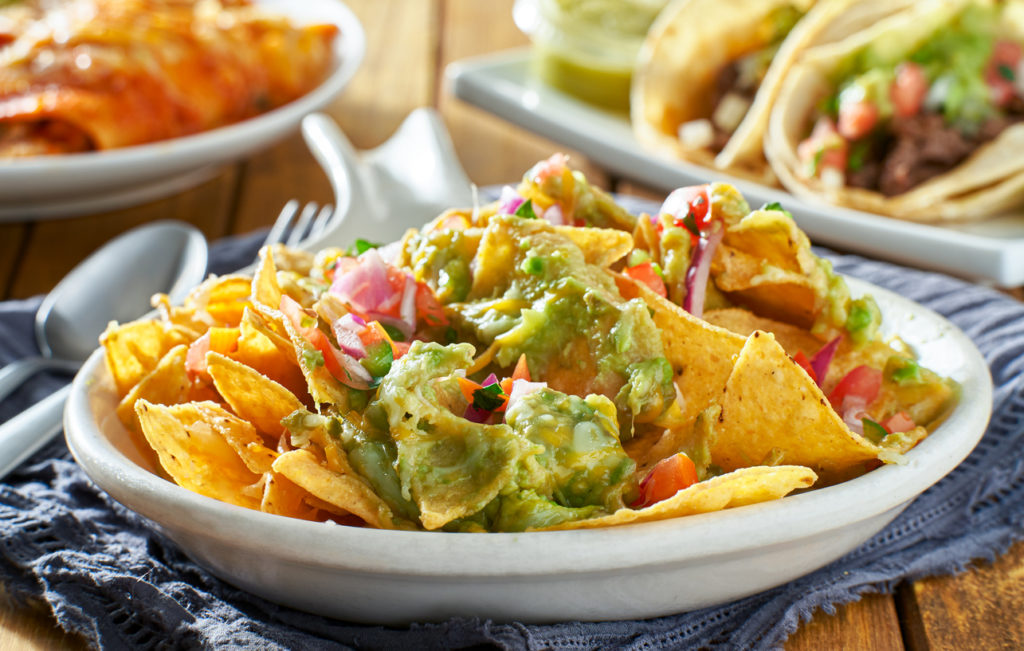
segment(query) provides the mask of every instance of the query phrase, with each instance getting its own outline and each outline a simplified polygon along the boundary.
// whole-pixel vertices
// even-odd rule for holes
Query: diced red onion
[[[502,188],[497,211],[500,214],[514,215],[515,213],[525,200],[515,189],[507,185]]]
[[[399,313],[401,318],[409,327],[410,331],[415,331],[416,323],[416,299],[417,287],[416,283],[410,275],[406,274],[405,281]]]
[[[556,203],[550,206],[543,214],[543,219],[552,224],[558,226],[565,225],[566,221],[560,205]]]
[[[369,249],[358,258],[359,264],[346,273],[335,276],[330,291],[340,296],[358,310],[362,312],[385,309],[381,306],[389,301],[396,301],[395,292],[387,279],[387,267],[376,249]]]
[[[492,371],[485,379],[481,384],[482,387],[486,387],[499,382],[496,376]]]
[[[851,430],[859,434],[863,434],[863,425],[862,420],[867,414],[866,410],[867,404],[863,401],[852,396],[848,396],[844,398],[841,408],[843,420]]]
[[[401,250],[401,240],[400,240],[378,247],[377,250],[382,260],[387,264],[393,264]]]
[[[691,208],[692,192],[690,187],[681,187],[671,192],[665,199],[659,209],[657,214],[666,214],[681,220],[690,212]],[[656,219],[653,215],[651,219]]]
[[[475,423],[485,423],[490,419],[492,412],[487,410],[478,408],[471,404],[466,407],[463,418]]]
[[[707,285],[709,279],[711,262],[715,251],[724,236],[724,228],[721,223],[716,221],[712,223],[707,234],[699,239],[685,279],[686,294],[683,305],[684,309],[698,318],[702,317]]]
[[[842,338],[841,335],[834,338],[815,353],[809,361],[811,368],[814,370],[816,379],[819,386],[823,385],[828,369]]]
[[[517,379],[513,382],[506,408],[506,414],[522,398],[527,395],[534,393],[548,386],[546,382],[533,382],[522,379]]]
[[[358,333],[365,328],[365,321],[356,315],[349,313],[336,320],[332,325],[332,330],[342,351],[358,360],[366,357],[366,351]]]
[[[337,378],[343,383],[350,387],[362,390],[369,389],[373,378],[369,373],[357,360],[342,351],[332,348],[332,352],[339,363],[346,372],[346,377]]]

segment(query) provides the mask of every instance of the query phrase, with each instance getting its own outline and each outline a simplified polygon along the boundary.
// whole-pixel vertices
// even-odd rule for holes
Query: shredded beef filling
[[[987,120],[975,134],[966,134],[946,123],[942,115],[935,113],[922,113],[908,117],[893,117],[890,132],[884,139],[866,143],[867,150],[860,156],[861,162],[847,173],[847,185],[878,191],[887,196],[895,196],[906,192],[930,179],[954,168],[982,145],[998,136],[1003,129],[1024,118],[1023,106],[1010,106],[1010,115]]]

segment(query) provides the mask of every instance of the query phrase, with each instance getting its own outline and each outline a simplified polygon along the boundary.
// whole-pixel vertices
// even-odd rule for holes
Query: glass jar
[[[533,44],[532,73],[552,86],[595,105],[615,110],[628,111],[630,86],[635,60],[648,29],[668,0],[516,0],[513,10],[513,17],[517,26],[530,37]]]

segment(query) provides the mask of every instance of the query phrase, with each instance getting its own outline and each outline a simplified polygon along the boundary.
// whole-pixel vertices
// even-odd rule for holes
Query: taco
[[[917,4],[839,42],[810,49],[790,71],[771,112],[764,150],[780,182],[796,195],[826,198],[833,203],[910,220],[931,221],[980,218],[1020,204],[1024,179],[1024,159],[1018,154],[1024,144],[1024,67],[1024,4],[938,0]]]
[[[631,92],[631,119],[638,138],[646,146],[707,166],[714,166],[763,183],[774,183],[774,177],[762,154],[762,142],[770,108],[785,74],[799,54],[807,47],[840,40],[908,2],[899,0],[883,6],[840,0],[817,2],[806,0],[748,2],[708,0],[681,0],[666,8],[652,27],[638,57]]]

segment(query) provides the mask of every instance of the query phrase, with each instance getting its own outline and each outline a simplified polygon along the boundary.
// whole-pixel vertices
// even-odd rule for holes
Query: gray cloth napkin
[[[64,631],[80,634],[91,646],[106,648],[462,648],[487,645],[506,649],[677,648],[775,648],[818,608],[829,612],[867,592],[888,592],[902,580],[961,570],[977,559],[992,559],[1024,534],[1024,306],[998,292],[943,276],[820,250],[833,261],[837,270],[898,292],[941,313],[965,331],[986,357],[995,383],[994,414],[981,444],[962,465],[916,500],[888,527],[849,555],[816,572],[769,591],[722,606],[650,620],[597,623],[567,622],[555,625],[501,624],[457,617],[446,622],[390,628],[337,621],[275,605],[214,578],[141,519],[96,488],[72,460],[62,440],[54,442],[0,484],[0,583],[15,600],[49,608]],[[36,352],[30,325],[39,300],[0,302],[0,364]],[[259,235],[217,242],[211,253],[212,272],[227,272],[249,263],[260,241]],[[0,407],[2,420],[61,385],[60,376],[39,376]]]

